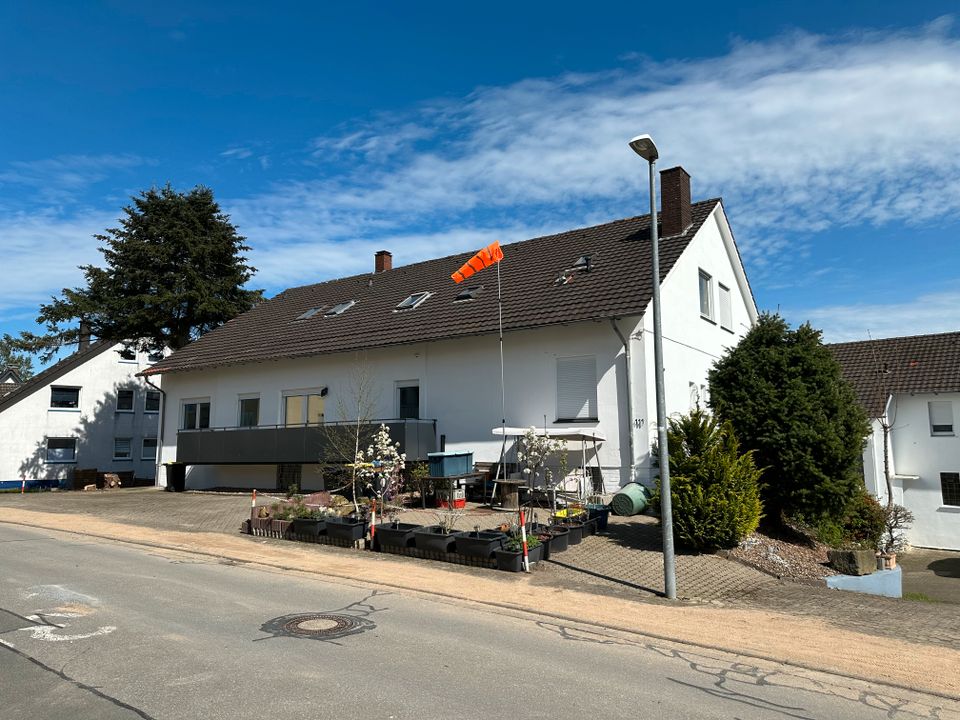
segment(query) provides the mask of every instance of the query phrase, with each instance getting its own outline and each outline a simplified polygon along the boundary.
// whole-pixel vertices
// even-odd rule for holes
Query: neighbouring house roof
[[[861,403],[872,419],[884,414],[887,396],[897,393],[960,392],[960,332],[947,333],[872,340],[827,345],[841,365],[845,377],[853,386]]]
[[[289,289],[212,331],[141,373],[149,375],[471,336],[497,332],[497,269],[489,268],[456,285],[449,276],[475,254],[470,252],[391,269]],[[506,331],[642,314],[652,295],[649,214],[519,242],[503,246],[504,260],[500,265],[503,293],[503,324]],[[692,225],[684,234],[660,240],[660,278],[665,276],[721,200],[714,199],[692,204]],[[557,284],[558,276],[589,255],[590,272],[572,272],[568,284]],[[433,293],[414,309],[395,311],[396,306],[414,293]],[[471,299],[455,301],[464,289],[480,285],[485,288]],[[340,314],[324,317],[325,310],[352,300],[356,303]],[[318,308],[322,309],[309,317],[297,319]]]
[[[17,403],[87,361],[112,347],[115,343],[108,341],[99,341],[92,344],[84,350],[73,353],[24,382],[14,391],[0,397],[0,412]]]

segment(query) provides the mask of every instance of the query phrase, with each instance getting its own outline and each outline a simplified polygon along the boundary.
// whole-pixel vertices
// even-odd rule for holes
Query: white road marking
[[[15,646],[13,643],[0,639],[0,645],[7,646],[5,647],[15,648]]]
[[[75,635],[56,635],[55,631],[62,628],[45,625],[25,628],[20,628],[21,631],[32,631],[32,639],[37,639],[52,642],[72,641],[86,639],[97,636],[110,634],[118,628],[111,626],[105,626],[98,628],[95,632]]]

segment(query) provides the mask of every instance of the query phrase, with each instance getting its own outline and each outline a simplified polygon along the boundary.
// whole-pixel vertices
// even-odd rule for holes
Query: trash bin
[[[167,488],[175,492],[183,492],[185,489],[185,483],[186,465],[183,463],[174,463],[166,463],[166,470]]]

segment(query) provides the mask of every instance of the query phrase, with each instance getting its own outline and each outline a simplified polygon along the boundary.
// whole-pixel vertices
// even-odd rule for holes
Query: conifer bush
[[[699,408],[686,415],[669,419],[668,438],[670,457],[672,513],[675,537],[684,546],[699,551],[733,547],[757,528],[761,517],[760,484],[761,470],[756,467],[752,452],[741,453],[730,422],[721,423]],[[661,484],[659,477],[656,482],[658,498]]]

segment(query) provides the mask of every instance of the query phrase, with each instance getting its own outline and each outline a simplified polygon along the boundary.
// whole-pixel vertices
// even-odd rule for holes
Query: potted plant
[[[295,537],[311,540],[315,540],[320,535],[326,533],[326,524],[329,512],[328,508],[323,507],[311,509],[300,503],[294,510],[292,533]]]
[[[602,503],[587,503],[587,508],[590,519],[595,520],[596,531],[602,533],[607,531],[609,514],[610,510],[608,506]]]
[[[489,558],[493,556],[495,551],[503,546],[504,541],[508,536],[499,530],[493,531],[481,531],[478,524],[473,531],[465,532],[459,532],[455,534],[455,549],[457,553],[474,557]]]
[[[570,532],[568,527],[564,525],[551,525],[546,529],[545,533],[550,535],[549,548],[550,557],[556,553],[562,552],[568,549],[570,542]]]
[[[896,555],[906,544],[905,531],[912,525],[914,518],[912,512],[900,505],[890,502],[884,509],[884,531],[877,556],[877,569],[882,570],[893,570],[896,566]]]
[[[523,554],[522,539],[515,535],[510,535],[505,540],[502,548],[494,550],[498,569],[507,571],[518,572],[523,571]],[[532,565],[542,560],[544,547],[536,534],[527,536],[528,563]]]
[[[585,530],[584,519],[587,517],[585,511],[579,508],[570,507],[556,512],[553,517],[553,527],[560,526],[568,529],[568,545],[574,545],[579,544],[582,540],[585,534]]]
[[[452,551],[455,540],[455,526],[464,513],[453,509],[434,514],[437,521],[436,525],[424,526],[413,531],[415,539],[415,547],[420,550],[431,552],[447,553]]]
[[[367,506],[358,504],[359,512],[355,512],[348,515],[330,515],[326,520],[326,530],[327,536],[333,539],[354,543],[366,537],[369,528]]]
[[[375,539],[375,549],[381,549],[385,547],[407,548],[413,546],[415,541],[414,531],[423,527],[415,524],[399,522],[399,516],[395,514],[390,517],[390,522],[382,524],[376,526]]]
[[[272,519],[271,530],[271,534],[275,537],[282,538],[286,537],[292,523],[291,519],[292,513],[292,509],[290,505],[278,503],[274,503],[271,507],[271,515]]]

